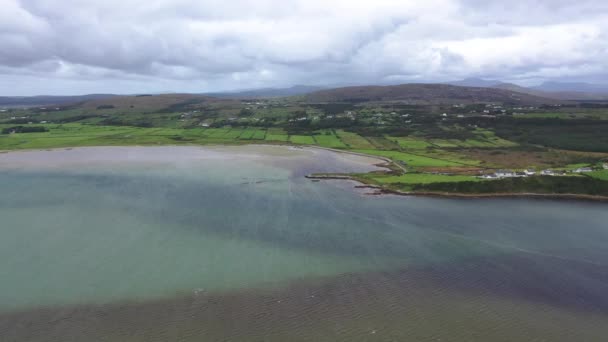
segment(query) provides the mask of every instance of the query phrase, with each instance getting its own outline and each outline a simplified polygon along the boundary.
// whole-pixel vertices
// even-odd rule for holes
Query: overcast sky
[[[0,95],[174,92],[200,92],[259,87],[278,87],[300,84],[318,85],[369,84],[448,81],[471,77],[498,79],[529,85],[548,80],[566,80],[608,83],[608,0],[369,0],[250,0],[0,0]]]

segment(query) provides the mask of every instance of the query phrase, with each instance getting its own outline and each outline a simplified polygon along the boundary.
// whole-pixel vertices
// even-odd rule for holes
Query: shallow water
[[[608,331],[608,211],[605,204],[559,201],[511,199],[460,200],[364,195],[348,181],[311,182],[301,176],[310,172],[367,172],[377,160],[317,150],[252,146],[233,148],[159,147],[97,148],[0,154],[0,261],[0,340],[29,341],[192,341],[209,340],[268,341],[405,340],[428,341],[601,341]]]

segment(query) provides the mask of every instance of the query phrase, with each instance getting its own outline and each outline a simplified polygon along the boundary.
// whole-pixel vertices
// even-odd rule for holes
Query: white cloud
[[[51,92],[81,93],[92,88],[105,92],[140,92],[146,90],[204,91],[261,86],[280,86],[299,83],[368,83],[406,81],[442,81],[470,76],[521,80],[565,77],[579,79],[608,75],[608,3],[602,0],[483,1],[479,0],[377,0],[373,1],[331,0],[205,0],[201,1],[189,0],[0,0],[0,75],[10,75],[11,84],[0,82],[0,94]],[[46,80],[55,87],[45,92],[41,82],[34,84],[32,79]]]

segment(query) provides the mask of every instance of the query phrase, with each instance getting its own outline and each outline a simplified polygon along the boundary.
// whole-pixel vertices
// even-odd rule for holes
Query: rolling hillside
[[[225,100],[203,95],[189,94],[163,94],[159,95],[146,95],[124,96],[118,96],[110,98],[100,99],[88,101],[82,104],[82,108],[90,110],[100,108],[108,108],[125,111],[156,111],[166,109],[173,107],[183,107],[189,105],[217,102],[228,102],[231,100]]]
[[[389,86],[361,86],[338,88],[319,91],[306,95],[305,100],[309,102],[358,102],[381,101],[397,101],[415,104],[447,104],[492,102],[509,104],[536,105],[558,103],[558,100],[502,89],[478,87],[466,87],[443,84],[404,84]]]
[[[106,99],[118,96],[117,95],[109,94],[91,94],[87,95],[63,96],[48,96],[44,95],[38,96],[0,96],[0,106],[4,106],[8,107],[13,106],[33,106],[56,105],[70,104],[97,99]]]

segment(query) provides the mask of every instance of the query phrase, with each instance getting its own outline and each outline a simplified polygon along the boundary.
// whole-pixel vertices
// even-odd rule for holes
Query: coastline
[[[359,183],[355,188],[367,188],[375,191],[364,194],[370,196],[379,196],[388,195],[407,196],[445,198],[460,199],[481,199],[504,198],[548,199],[557,200],[571,200],[582,201],[603,202],[608,203],[608,196],[603,196],[583,194],[535,193],[476,193],[424,192],[402,191],[393,189],[389,189],[373,183],[367,183],[360,179],[349,175],[341,175],[337,174],[333,175],[316,174],[312,174],[305,177],[312,180],[347,180]]]
[[[357,188],[368,188],[376,191],[365,194],[371,196],[388,195],[430,197],[443,198],[466,199],[499,198],[527,198],[546,199],[569,200],[603,202],[608,202],[608,196],[566,193],[562,194],[558,193],[472,193],[442,192],[426,192],[404,191],[387,188],[380,185],[367,182],[361,178],[346,174],[314,173],[304,176],[307,178],[315,181],[326,180],[351,180],[360,184]],[[390,165],[395,165],[406,173],[405,167],[394,162],[389,158],[357,152],[323,147],[311,145],[295,145],[281,143],[283,144],[244,144],[240,145],[224,144],[202,145],[159,145],[163,147],[213,147],[236,146],[279,146],[287,148],[322,150],[338,153],[368,158],[379,161],[374,166],[390,169]],[[151,145],[109,145],[107,146],[94,146],[62,147],[39,149],[7,150],[0,151],[1,154],[17,152],[48,151],[61,151],[92,147],[96,148],[133,147],[148,147]]]

